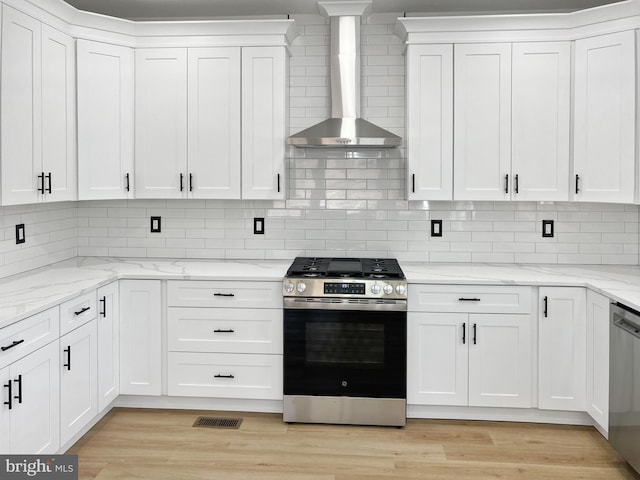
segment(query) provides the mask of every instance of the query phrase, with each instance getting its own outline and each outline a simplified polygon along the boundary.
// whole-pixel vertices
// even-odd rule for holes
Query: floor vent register
[[[238,429],[242,422],[242,418],[233,418],[213,417],[209,417],[201,416],[196,419],[193,425],[195,427],[219,428],[222,429]]]

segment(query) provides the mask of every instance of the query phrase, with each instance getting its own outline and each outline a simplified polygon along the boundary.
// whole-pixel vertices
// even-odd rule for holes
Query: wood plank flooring
[[[278,414],[207,412],[174,410],[114,409],[66,453],[79,454],[79,479],[223,480],[372,480],[459,479],[463,480],[508,479],[594,479],[609,480],[638,478],[595,429],[589,427],[493,422],[424,420],[410,419],[404,428],[285,424]],[[243,417],[243,422],[238,430],[191,427],[199,415],[234,417]]]

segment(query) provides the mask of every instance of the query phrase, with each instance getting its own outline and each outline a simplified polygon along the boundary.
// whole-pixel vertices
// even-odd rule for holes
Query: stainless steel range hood
[[[289,137],[288,144],[300,147],[333,147],[337,146],[380,147],[394,147],[401,144],[402,138],[361,118],[360,117],[360,22],[361,16],[371,3],[370,1],[343,1],[339,2],[319,2],[318,5],[325,10],[330,17],[330,34],[331,118]]]

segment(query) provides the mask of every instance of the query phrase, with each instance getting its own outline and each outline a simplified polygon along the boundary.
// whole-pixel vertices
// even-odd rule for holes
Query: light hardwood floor
[[[405,428],[291,424],[282,423],[281,415],[271,414],[130,409],[114,409],[66,453],[79,454],[80,479],[142,479],[165,480],[197,479],[252,480],[325,480],[506,479],[599,479],[604,480],[637,479],[626,464],[592,427],[490,422],[423,420],[410,419]],[[198,415],[244,418],[241,427],[236,430],[191,427]]]

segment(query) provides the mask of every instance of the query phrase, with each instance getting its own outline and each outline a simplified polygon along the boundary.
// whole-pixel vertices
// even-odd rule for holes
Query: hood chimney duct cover
[[[330,17],[330,36],[331,118],[289,137],[288,144],[300,147],[324,147],[347,146],[370,147],[394,147],[400,145],[402,141],[400,137],[365,120],[360,117],[360,20],[365,11],[370,5],[372,1],[341,1],[339,2],[319,2],[319,6],[323,8]]]

